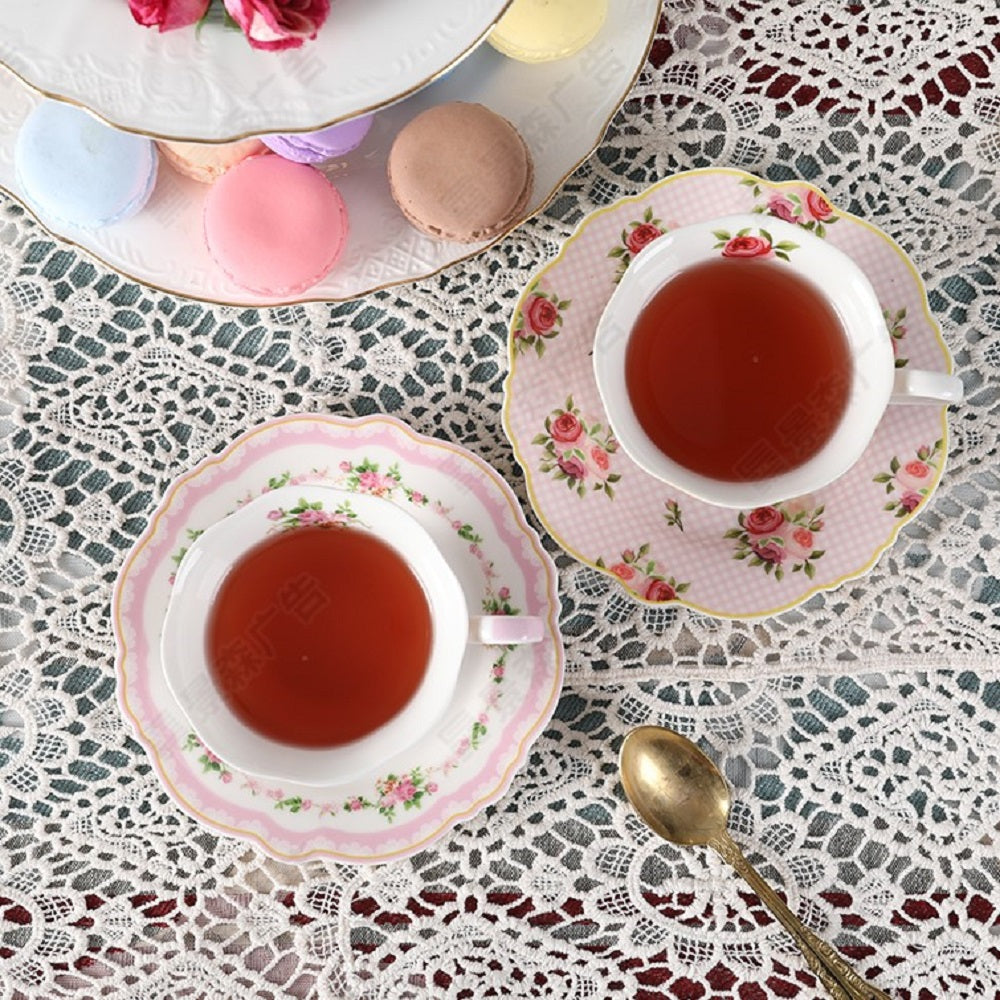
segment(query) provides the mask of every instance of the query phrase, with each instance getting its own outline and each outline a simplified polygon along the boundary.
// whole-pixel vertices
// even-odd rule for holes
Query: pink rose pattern
[[[608,252],[608,257],[617,259],[618,264],[614,280],[619,281],[636,255],[650,243],[667,231],[667,228],[660,219],[654,217],[652,208],[647,207],[641,219],[630,221],[620,234],[620,242]]]
[[[838,218],[832,205],[820,192],[806,185],[783,184],[772,187],[756,177],[746,177],[739,183],[750,188],[758,202],[751,211],[756,213],[770,215],[809,230],[821,237],[825,237],[828,226],[836,222]]]
[[[210,0],[128,0],[129,11],[136,23],[148,27],[156,27],[161,33],[195,24],[205,16]]]
[[[543,451],[539,464],[540,471],[564,482],[581,497],[592,491],[602,492],[609,498],[614,499],[614,486],[622,476],[612,470],[613,456],[619,447],[609,428],[601,423],[586,424],[569,396],[564,407],[553,410],[545,420],[544,431],[534,437],[532,444],[542,447]]]
[[[894,362],[896,369],[908,365],[908,358],[900,355],[899,349],[907,332],[905,321],[908,310],[904,307],[894,310],[883,307],[882,312],[891,340],[894,357]]]
[[[226,11],[242,30],[252,48],[267,50],[281,50],[300,47],[306,39],[313,39],[329,14],[330,0],[224,0]]]
[[[929,494],[939,471],[938,463],[943,447],[943,439],[939,439],[932,445],[925,444],[918,447],[913,458],[904,462],[896,456],[892,457],[888,471],[879,473],[873,477],[873,482],[884,484],[885,492],[891,496],[884,506],[884,510],[892,512],[898,519],[913,513]]]
[[[790,503],[758,507],[748,512],[739,512],[738,526],[727,531],[723,538],[735,540],[734,559],[745,560],[749,565],[763,567],[765,573],[780,581],[787,572],[804,572],[811,580],[815,574],[815,562],[823,556],[825,550],[818,548],[816,536],[823,530],[823,506],[811,508]]]
[[[325,529],[350,526],[358,518],[348,502],[344,502],[331,511],[324,510],[322,501],[309,502],[301,498],[297,505],[288,509],[280,508],[273,509],[267,513],[267,518],[275,523],[275,529],[284,531],[305,526],[320,527]]]
[[[521,306],[516,313],[512,327],[512,335],[515,350],[521,355],[533,350],[539,358],[544,354],[547,341],[555,338],[561,331],[564,313],[572,304],[570,299],[563,300],[553,293],[540,290],[537,282],[531,285]]]
[[[775,257],[786,261],[790,260],[789,254],[799,246],[795,242],[785,240],[775,243],[770,234],[763,228],[758,229],[759,236],[751,235],[750,228],[743,228],[733,235],[724,230],[712,231],[716,241],[713,248],[722,250],[722,256],[730,258],[764,258]]]
[[[197,754],[204,774],[215,774],[222,783],[231,784],[236,776],[242,779],[239,787],[254,796],[266,795],[275,810],[298,813],[316,810],[319,816],[375,810],[391,824],[401,810],[418,809],[440,790],[436,778],[453,772],[471,752],[479,750],[489,731],[490,719],[501,701],[509,648],[499,648],[488,670],[490,690],[457,746],[443,762],[429,767],[416,767],[403,774],[389,774],[375,780],[373,792],[355,794],[337,802],[321,802],[297,795],[287,796],[281,788],[266,787],[260,780],[231,771],[194,733],[188,733],[181,749]],[[470,524],[454,518],[450,508],[405,485],[397,462],[381,472],[378,464],[366,458],[360,464],[344,460],[338,467],[339,477],[323,469],[296,478],[287,472],[269,479],[261,495],[284,486],[312,482],[332,483],[357,493],[374,492],[381,496],[403,495],[410,503],[429,507],[463,540],[480,565],[486,584],[481,603],[483,614],[520,615],[508,586],[498,585],[497,572],[481,546],[483,539]],[[321,505],[302,502],[287,511],[279,509],[269,512],[269,518],[282,528],[322,522],[336,512],[324,512]],[[172,559],[178,564],[188,549],[183,547]],[[201,529],[186,531],[191,541],[202,533]],[[357,517],[345,502],[344,518]],[[248,502],[255,494],[249,493],[238,505]]]
[[[617,577],[628,590],[640,599],[653,603],[665,603],[677,600],[679,595],[687,591],[691,582],[679,582],[672,576],[665,575],[658,566],[655,560],[648,558],[650,543],[646,542],[635,549],[627,549],[621,552],[617,559],[607,562],[600,556],[596,561],[596,565]]]

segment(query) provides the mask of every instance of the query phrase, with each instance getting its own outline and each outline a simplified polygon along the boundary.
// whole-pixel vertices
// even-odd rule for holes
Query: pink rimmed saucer
[[[376,863],[402,857],[423,848],[503,794],[555,705],[562,681],[563,653],[558,627],[557,579],[554,566],[525,520],[514,494],[492,468],[465,449],[417,434],[393,418],[380,416],[353,420],[324,416],[293,416],[268,422],[242,435],[221,454],[205,460],[173,484],[122,567],[113,598],[119,705],[147,750],[168,792],[186,812],[219,831],[251,839],[272,856],[296,861],[319,855],[354,863]],[[545,620],[545,639],[539,644],[509,648],[469,646],[455,693],[440,727],[409,752],[351,783],[310,789],[253,778],[229,769],[194,734],[167,687],[159,654],[159,639],[174,571],[192,537],[253,497],[281,486],[321,482],[356,492],[381,496],[407,510],[429,531],[456,572],[471,608],[490,614],[529,614]]]
[[[898,365],[950,372],[952,361],[930,312],[921,278],[901,248],[878,228],[832,206],[819,190],[803,182],[770,183],[735,170],[707,169],[679,174],[588,216],[567,241],[558,257],[531,279],[515,310],[509,343],[510,371],[505,384],[504,426],[525,474],[532,506],[553,537],[574,557],[618,580],[635,598],[650,604],[680,604],[717,617],[746,618],[776,614],[869,571],[905,523],[925,507],[943,472],[948,440],[944,406],[890,406],[862,458],[848,473],[818,493],[751,510],[729,511],[695,499],[660,482],[631,462],[613,437],[593,376],[591,350],[598,320],[621,275],[641,250],[666,230],[727,215],[754,212],[795,222],[845,251],[866,272],[879,297]]]

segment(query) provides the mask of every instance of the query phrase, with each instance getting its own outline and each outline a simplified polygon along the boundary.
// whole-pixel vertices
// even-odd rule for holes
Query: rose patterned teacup
[[[645,246],[624,272],[597,325],[593,351],[593,364],[597,386],[614,436],[634,462],[655,478],[706,502],[729,508],[752,508],[811,493],[841,476],[861,457],[889,403],[958,403],[963,393],[961,380],[949,374],[895,367],[892,344],[879,301],[866,275],[845,253],[804,228],[775,218],[752,214],[725,217],[672,230]],[[764,258],[753,265],[783,269],[800,285],[808,284],[827,313],[832,309],[846,343],[844,371],[835,375],[841,385],[843,411],[823,442],[794,467],[780,469],[775,475],[751,473],[731,478],[707,475],[677,461],[654,443],[637,415],[626,377],[627,351],[644,309],[677,276],[699,265],[727,258]],[[747,423],[758,418],[752,409],[744,415]],[[802,365],[809,365],[808,350],[803,349]],[[684,335],[699,337],[697,328]],[[776,391],[765,384],[758,391]]]
[[[162,663],[169,688],[199,738],[230,766],[251,775],[309,785],[330,785],[355,778],[407,749],[432,730],[448,707],[468,643],[505,645],[541,641],[544,623],[539,618],[499,615],[471,616],[459,580],[425,527],[390,500],[319,485],[302,485],[277,488],[246,503],[194,539],[178,567],[161,635]],[[298,741],[276,739],[240,718],[240,704],[226,687],[238,665],[239,693],[250,694],[250,684],[285,684],[285,677],[311,676],[275,643],[267,618],[255,610],[244,628],[237,618],[241,659],[220,672],[213,636],[219,622],[212,614],[235,567],[250,565],[244,560],[289,531],[314,550],[323,537],[299,531],[307,527],[362,534],[395,554],[419,585],[429,626],[428,653],[415,687],[398,709],[375,728],[337,745],[298,745]],[[289,642],[294,645],[296,621],[315,621],[321,644],[343,642],[345,630],[358,629],[357,621],[345,620],[341,607],[317,594],[314,576],[289,577],[296,587],[273,590],[265,609],[273,620],[278,603],[294,630]],[[401,647],[400,623],[391,606],[375,611],[381,643]],[[359,672],[357,684],[370,679],[377,693],[390,671],[381,662]],[[313,694],[294,694],[322,718],[333,706],[311,705]],[[351,565],[342,568],[349,585],[354,584]],[[268,662],[266,678],[259,663]],[[313,590],[303,585],[313,579]]]

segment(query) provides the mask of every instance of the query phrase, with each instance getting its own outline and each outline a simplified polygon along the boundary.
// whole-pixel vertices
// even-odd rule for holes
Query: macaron
[[[392,197],[408,221],[420,231],[438,239],[467,243],[478,242],[503,233],[521,221],[527,209],[533,186],[534,173],[531,155],[517,129],[504,118],[479,103],[452,102],[429,108],[410,121],[395,137],[388,159],[388,176]]]
[[[155,184],[158,157],[152,139],[113,129],[77,107],[53,100],[43,100],[24,120],[15,142],[14,157],[16,176],[26,199],[42,215],[60,223],[87,228],[98,228],[111,225],[137,213],[147,201]]]
[[[320,130],[305,133],[262,135],[263,142],[275,153],[294,162],[315,164],[346,155],[358,147],[370,130],[374,115],[364,115]]]
[[[503,54],[516,60],[531,63],[551,61],[569,57],[587,45],[597,34],[605,20],[608,8],[608,0],[514,0],[488,37],[489,43]]]
[[[268,152],[267,147],[256,137],[229,143],[216,144],[158,140],[157,147],[164,158],[179,173],[202,183],[211,183],[236,164],[251,156]]]
[[[281,296],[299,293],[315,284],[330,271],[343,249],[348,235],[348,216],[340,193],[321,172],[312,166],[294,163],[274,155],[249,157],[227,171],[207,191],[204,208],[204,236],[210,255],[237,286],[262,295]]]

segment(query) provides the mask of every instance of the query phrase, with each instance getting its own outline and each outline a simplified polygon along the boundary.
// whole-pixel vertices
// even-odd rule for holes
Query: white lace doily
[[[547,210],[493,249],[432,279],[352,302],[259,311],[205,307],[129,283],[39,229],[11,199],[0,201],[0,996],[15,998],[412,998],[818,997],[822,989],[755,898],[710,855],[660,844],[634,818],[617,783],[616,752],[626,730],[659,721],[693,735],[722,764],[735,792],[731,832],[799,914],[879,986],[897,997],[991,997],[1000,987],[1000,555],[1000,251],[1000,19],[993,1],[853,4],[669,1],[645,70],[598,152],[567,181]],[[561,568],[568,680],[555,716],[506,798],[412,859],[370,869],[275,863],[241,842],[205,831],[173,805],[116,709],[109,603],[115,574],[170,480],[250,426],[283,412],[394,413],[419,431],[462,443],[497,467],[528,502],[499,420],[508,322],[521,288],[586,213],[678,170],[707,165],[739,167],[776,181],[801,176],[894,237],[913,257],[966,387],[967,401],[948,416],[953,442],[941,488],[868,575],[772,619],[729,623],[674,608],[646,608],[545,541]]]

